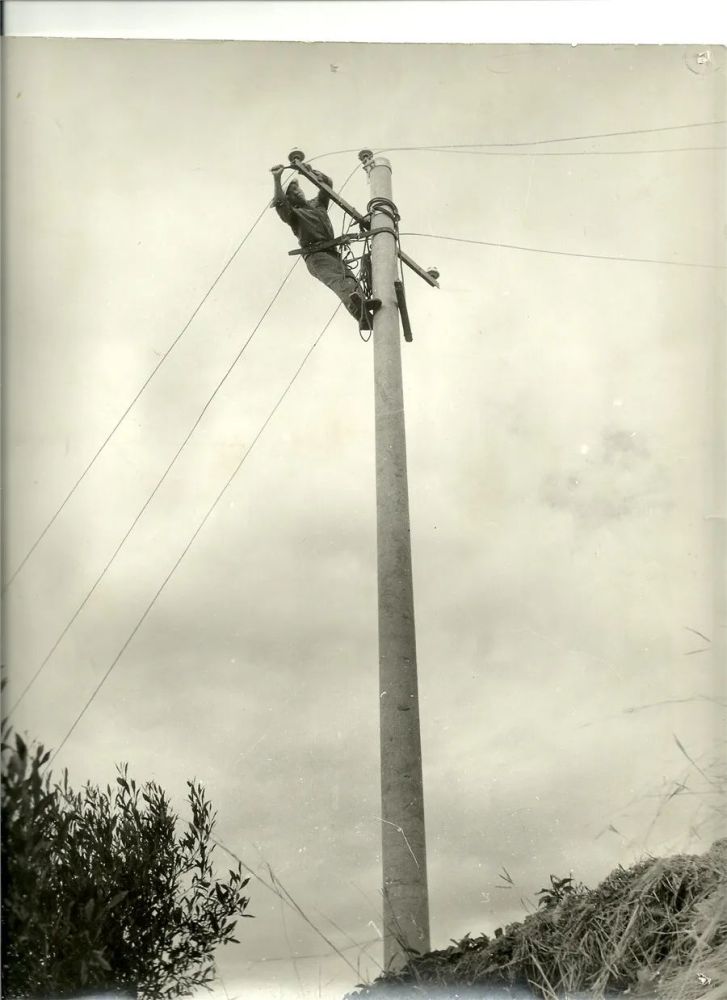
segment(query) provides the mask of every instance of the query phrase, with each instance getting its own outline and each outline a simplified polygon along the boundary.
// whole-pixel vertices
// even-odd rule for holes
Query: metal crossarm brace
[[[367,231],[371,228],[370,220],[347,202],[326,184],[320,180],[310,167],[304,161],[302,155],[295,155],[301,152],[295,149],[289,156],[291,166],[318,188],[326,193],[332,200],[355,220],[361,227]],[[425,269],[421,267],[406,254],[402,251],[398,250],[399,259],[432,287],[439,287],[437,279]]]

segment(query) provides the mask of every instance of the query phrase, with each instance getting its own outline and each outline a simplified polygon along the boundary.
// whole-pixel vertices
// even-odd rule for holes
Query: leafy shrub
[[[54,782],[47,766],[49,755],[39,744],[29,748],[19,735],[4,734],[2,745],[2,980],[4,997],[56,997],[78,992],[117,992],[149,998],[169,998],[184,995],[213,981],[215,947],[233,941],[236,922],[248,905],[241,868],[230,870],[225,881],[215,880],[211,863],[215,817],[201,785],[187,782],[191,818],[182,831],[163,790],[153,781],[138,785],[120,766],[115,787],[100,788],[87,783],[79,792],[69,787],[67,771],[61,782]]]

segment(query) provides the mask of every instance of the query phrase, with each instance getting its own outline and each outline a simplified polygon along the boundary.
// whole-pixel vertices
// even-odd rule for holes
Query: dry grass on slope
[[[383,975],[351,996],[359,1000],[376,1000],[384,996],[397,1000],[522,996],[557,997],[599,997],[621,995],[669,1000],[727,1000],[727,839],[716,841],[707,853],[645,860],[627,869],[619,867],[594,889],[569,884],[546,898],[544,908],[497,933],[495,937],[466,938],[448,949],[413,958],[403,971]]]

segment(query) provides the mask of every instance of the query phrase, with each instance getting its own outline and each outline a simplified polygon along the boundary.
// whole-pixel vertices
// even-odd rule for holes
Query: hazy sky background
[[[714,760],[718,723],[713,594],[716,344],[723,327],[725,270],[578,258],[404,236],[406,252],[441,271],[440,291],[406,275],[414,344],[403,344],[433,946],[517,919],[552,872],[593,883],[646,851],[704,850],[711,840],[710,801],[673,737],[705,768]],[[298,144],[341,187],[362,148],[528,142],[726,120],[723,50],[704,71],[692,46],[425,46],[10,39],[6,44],[5,565],[12,572],[271,198],[270,168]],[[56,761],[76,780],[110,781],[120,760],[139,778],[156,778],[182,809],[186,778],[199,777],[219,811],[219,838],[258,871],[268,864],[315,923],[341,947],[375,940],[380,924],[380,880],[372,351],[340,312]],[[389,151],[402,230],[554,250],[725,265],[724,125],[466,152]],[[12,704],[89,590],[283,280],[295,239],[267,210],[207,301],[4,597]],[[337,300],[298,265],[106,576],[22,703],[14,722],[51,747],[60,743],[329,318]],[[253,915],[218,962],[229,996],[339,995],[358,980],[337,956],[289,961],[329,950],[319,937],[260,884],[250,884]],[[367,178],[359,168],[343,193],[360,208],[368,202]],[[360,974],[374,975],[381,950],[374,944]],[[686,775],[688,792],[662,802]],[[503,865],[517,885],[502,889]]]

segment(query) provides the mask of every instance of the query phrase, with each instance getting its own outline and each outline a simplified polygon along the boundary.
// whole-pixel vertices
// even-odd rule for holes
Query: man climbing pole
[[[309,272],[334,292],[363,329],[372,329],[372,315],[381,305],[380,300],[372,298],[367,299],[361,285],[353,272],[342,259],[337,247],[328,245],[336,238],[328,213],[330,197],[322,188],[315,199],[307,200],[296,179],[291,181],[285,192],[282,187],[281,179],[285,166],[278,165],[271,168],[274,179],[274,196],[272,204],[282,221],[289,225],[298,239]],[[312,170],[324,184],[332,187],[332,180],[320,171]]]

